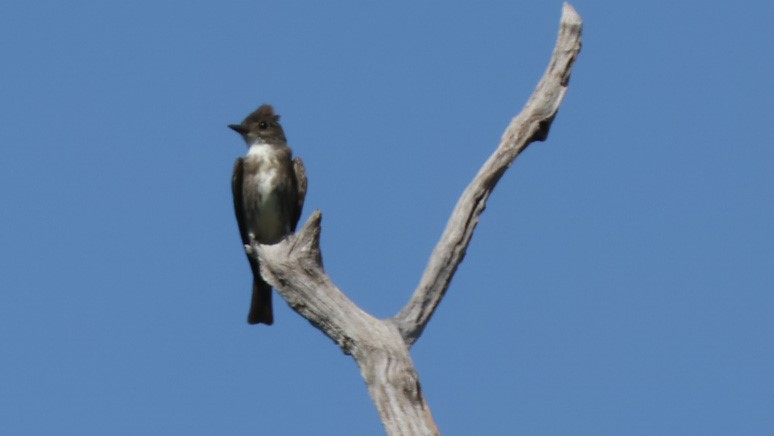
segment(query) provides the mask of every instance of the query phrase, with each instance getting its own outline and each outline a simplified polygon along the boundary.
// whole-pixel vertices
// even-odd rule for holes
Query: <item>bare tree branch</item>
[[[345,353],[354,357],[368,386],[369,391],[389,435],[435,435],[439,433],[422,393],[419,380],[407,347],[398,329],[390,322],[374,318],[359,308],[338,289],[324,272],[319,244],[321,216],[320,211],[315,211],[299,232],[274,245],[253,244],[247,248],[259,256],[262,276],[278,291],[293,309],[337,343]]]
[[[580,51],[581,45],[582,19],[569,4],[565,3],[557,42],[547,70],[521,113],[513,119],[503,136],[500,144],[494,153],[486,162],[462,194],[432,255],[418,286],[408,304],[395,316],[394,320],[409,346],[418,339],[448,288],[454,274],[463,259],[488,198],[500,178],[520,153],[532,142],[545,140],[552,122],[566,93],[573,64]]]
[[[558,40],[549,67],[521,113],[513,120],[503,136],[501,143],[463,193],[431,258],[418,287],[409,302],[393,319],[380,320],[363,311],[336,287],[324,271],[319,243],[322,213],[315,211],[299,232],[274,245],[251,244],[245,248],[260,261],[262,277],[277,290],[293,309],[338,344],[345,353],[354,357],[389,435],[435,435],[440,434],[423,395],[418,376],[409,353],[409,347],[418,339],[447,289],[456,269],[463,258],[486,202],[499,179],[516,158],[532,141],[544,141],[566,91],[573,64],[580,50],[582,25],[581,18],[569,4],[565,3]]]

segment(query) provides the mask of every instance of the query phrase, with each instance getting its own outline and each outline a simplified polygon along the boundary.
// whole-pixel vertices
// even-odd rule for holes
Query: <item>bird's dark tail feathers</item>
[[[252,298],[250,310],[248,317],[248,323],[252,325],[260,323],[268,325],[273,324],[272,293],[272,287],[259,276],[254,278],[252,293]]]

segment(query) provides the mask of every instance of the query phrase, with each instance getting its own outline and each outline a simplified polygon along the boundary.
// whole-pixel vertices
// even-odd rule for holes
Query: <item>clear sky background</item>
[[[230,189],[231,166],[246,146],[226,125],[238,122],[263,102],[273,103],[281,115],[291,147],[306,161],[310,182],[303,222],[315,208],[323,211],[322,246],[327,273],[357,304],[379,317],[393,316],[407,301],[460,193],[492,151],[544,71],[557,35],[561,1],[482,2],[12,1],[0,7],[0,201],[0,434],[14,435],[380,435],[384,431],[354,361],[276,297],[274,327],[246,325],[251,278],[234,219]],[[534,143],[512,166],[493,194],[466,257],[436,315],[412,351],[431,410],[444,435],[774,435],[774,84],[774,3],[683,1],[607,2],[578,0],[574,4],[585,20],[584,45],[565,100],[546,143]]]

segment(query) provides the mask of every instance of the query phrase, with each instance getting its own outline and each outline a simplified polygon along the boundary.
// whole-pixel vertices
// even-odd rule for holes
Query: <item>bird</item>
[[[263,244],[275,244],[295,231],[304,203],[307,187],[307,177],[303,160],[299,157],[293,158],[293,153],[287,142],[280,120],[280,116],[275,114],[273,106],[265,104],[250,114],[239,124],[232,124],[227,126],[241,135],[248,148],[246,155],[235,160],[232,178],[232,190],[235,213],[243,246],[250,246],[253,241]],[[273,325],[272,288],[261,276],[258,260],[246,253],[253,276],[252,299],[247,321],[252,325],[262,323],[268,325]]]

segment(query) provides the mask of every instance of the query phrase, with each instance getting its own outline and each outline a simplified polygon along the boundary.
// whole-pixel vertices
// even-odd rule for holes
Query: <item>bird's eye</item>
[[[262,121],[259,124],[259,129],[264,130],[268,128],[268,124],[266,122]]]

